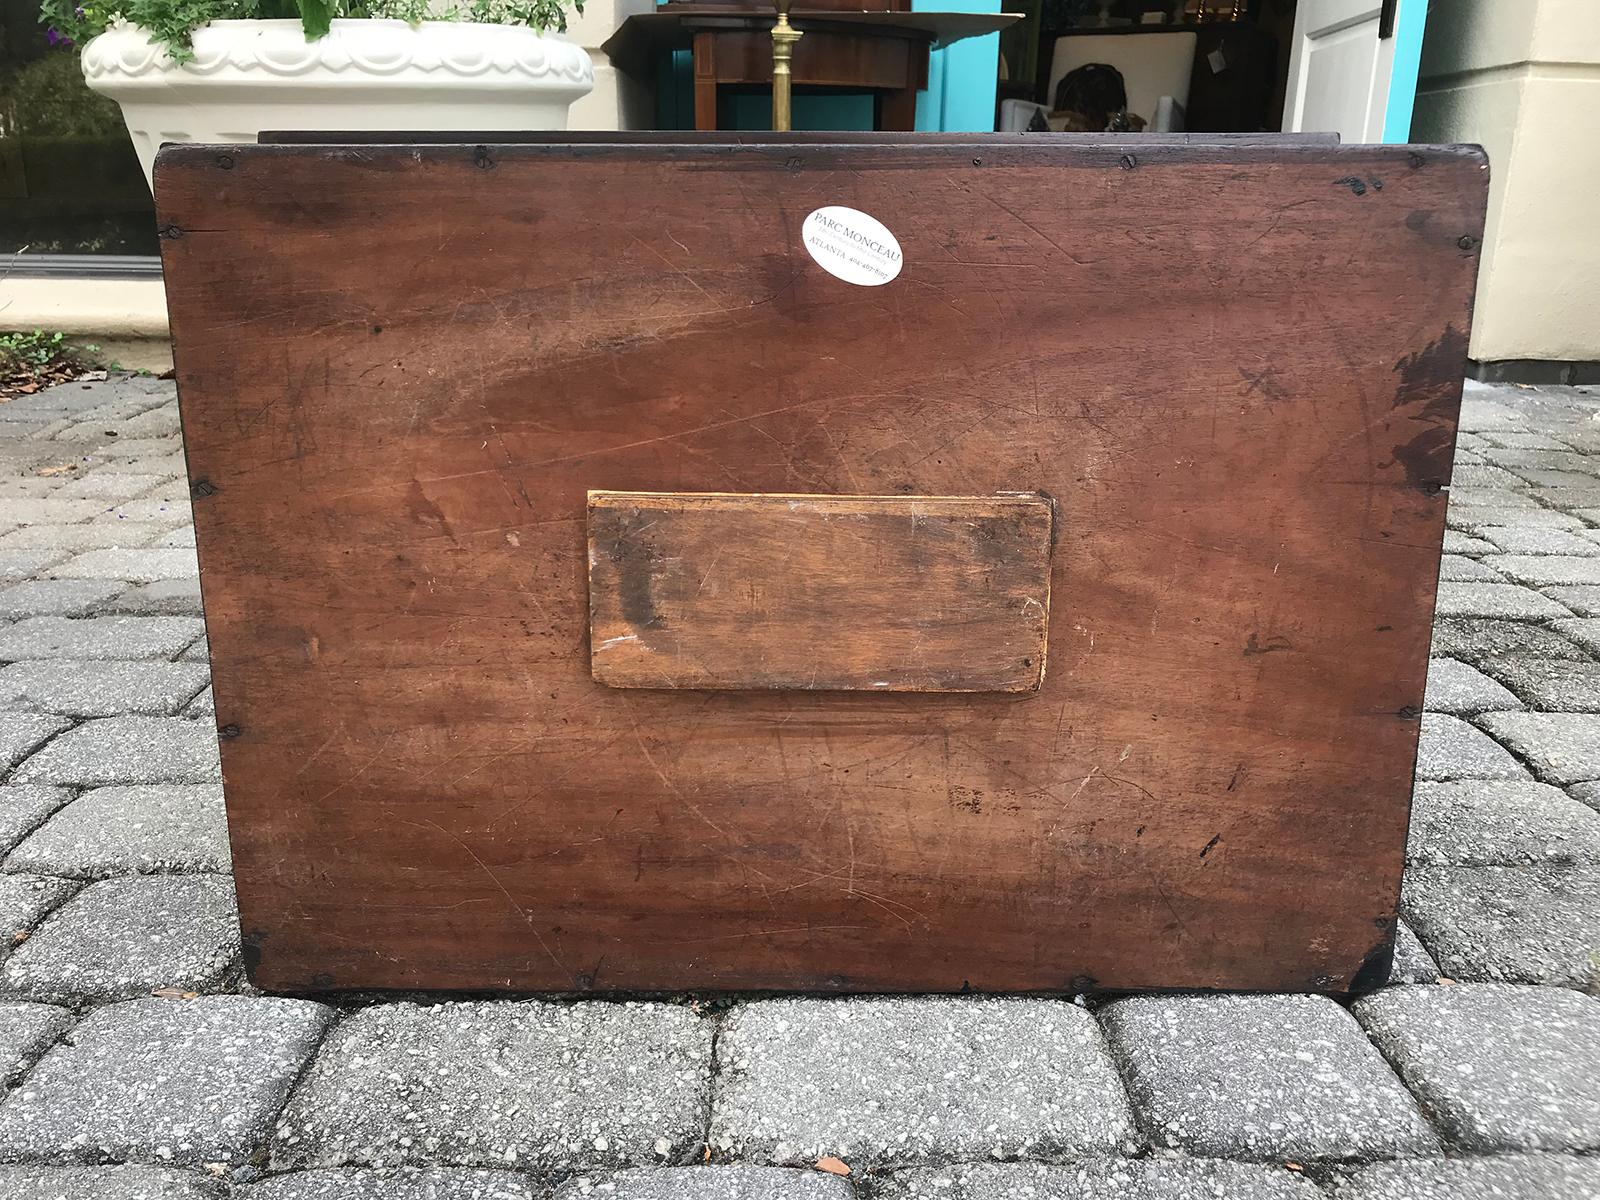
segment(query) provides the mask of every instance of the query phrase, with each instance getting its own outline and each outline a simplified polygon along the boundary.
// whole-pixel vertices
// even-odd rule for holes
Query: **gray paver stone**
[[[87,520],[104,510],[105,505],[102,501],[86,499],[55,499],[48,497],[37,499],[20,499],[7,501],[6,511],[8,519],[23,525],[46,524],[70,524]]]
[[[1528,773],[1506,750],[1479,730],[1455,717],[1438,713],[1423,713],[1416,767],[1416,779],[1424,781],[1467,779],[1525,779]]]
[[[184,710],[183,715],[189,718],[200,719],[214,719],[216,714],[214,692],[211,686],[207,686]]]
[[[1124,1091],[1100,1031],[1088,1012],[1066,1001],[1035,999],[900,997],[862,1000],[780,999],[743,1005],[728,1015],[718,1041],[718,1089],[710,1126],[713,1151],[727,1157],[805,1166],[828,1154],[862,1167],[979,1157],[1050,1156],[1112,1151],[1134,1145],[1136,1136]]]
[[[1501,980],[1589,988],[1600,984],[1600,867],[1548,865],[1531,867],[1413,867],[1407,870],[1402,898],[1402,911],[1446,976],[1460,980]]]
[[[120,615],[88,618],[35,617],[0,630],[0,661],[10,662],[34,659],[171,659],[205,632],[202,619],[170,616],[142,617]]]
[[[21,712],[0,712],[0,773],[15,767],[53,736],[72,724],[70,719],[52,714]]]
[[[120,874],[181,872],[226,873],[232,870],[223,797],[220,784],[111,787],[89,791],[59,812],[20,844],[6,861],[5,868],[76,878],[94,878]]]
[[[148,997],[95,1009],[73,1031],[71,1039],[48,1052],[20,1087],[0,1104],[0,1156],[67,1162],[129,1161],[180,1165],[243,1164],[266,1143],[275,1111],[333,1014],[326,1006],[303,1000],[210,995],[191,1000]]]
[[[1440,569],[1440,580],[1446,582],[1479,582],[1502,583],[1507,581],[1491,567],[1467,557],[1446,553],[1441,560]]]
[[[208,638],[202,637],[180,655],[182,661],[210,664]]]
[[[168,436],[180,432],[179,416],[175,406],[169,404],[148,410],[122,422],[121,436],[139,437]],[[181,458],[175,466],[178,471],[184,470]]]
[[[168,548],[187,548],[192,554],[196,545],[196,534],[193,526],[181,526],[162,536],[154,544],[159,547]],[[1594,549],[1596,553],[1600,553],[1600,544],[1595,544]]]
[[[1463,466],[1457,465],[1452,473],[1452,485],[1467,488],[1507,488],[1522,489],[1528,485],[1519,476],[1499,467],[1491,465],[1469,465]]]
[[[183,450],[181,437],[167,436],[144,438],[126,438],[119,436],[95,452],[94,459],[110,462],[141,462],[181,454]]]
[[[128,714],[165,716],[179,713],[209,681],[209,670],[201,664],[142,661],[105,661],[33,660],[0,667],[0,702],[16,707],[80,717],[105,717]]]
[[[1570,555],[1583,556],[1600,554],[1600,546],[1566,530],[1546,527],[1503,526],[1478,529],[1478,537],[1493,543],[1496,550],[1517,555]]]
[[[185,473],[186,465],[181,452],[174,452],[163,455],[152,456],[136,461],[111,459],[100,464],[96,470],[102,474],[156,473],[158,482],[154,489],[157,493],[164,493],[177,478]],[[122,442],[120,437],[116,442],[110,443],[111,447],[121,446]],[[133,438],[129,441],[150,440],[155,439]]]
[[[202,610],[201,595],[197,578],[163,580],[133,586],[122,592],[105,606],[108,611],[142,615],[199,615]]]
[[[144,549],[107,549],[87,551],[52,569],[53,573],[60,578],[90,578],[122,580],[134,583],[148,583],[164,579],[195,577],[199,574],[196,557],[193,549],[156,547]],[[1560,615],[1567,615],[1563,608]]]
[[[1538,777],[1552,783],[1563,784],[1600,779],[1600,714],[1530,713],[1489,713],[1477,718],[1478,723],[1494,737],[1530,763]]]
[[[1356,1002],[1354,1012],[1453,1145],[1470,1153],[1489,1153],[1510,1150],[1585,1150],[1600,1147],[1600,1000],[1567,990],[1498,984],[1463,984],[1451,987],[1404,987],[1388,989]]]
[[[161,403],[170,396],[175,396],[175,382],[118,371],[109,373],[105,380],[77,380],[57,385],[37,394],[31,399],[42,400],[79,414],[80,418],[98,418],[103,415],[99,410],[109,405],[129,406],[134,413]],[[1485,396],[1494,394],[1486,390]]]
[[[1463,386],[1463,398],[1460,410],[1460,428],[1467,431],[1489,431],[1518,430],[1527,423],[1527,417],[1520,407],[1500,402],[1502,398],[1511,399],[1511,390],[1469,379]]]
[[[18,440],[8,440],[0,443],[0,476],[18,476],[33,468],[61,465],[63,456],[72,453],[69,448],[58,446],[51,448],[48,443]]]
[[[1531,782],[1467,781],[1456,783],[1421,783],[1414,790],[1407,861],[1437,865],[1522,865],[1547,862],[1600,862],[1600,815],[1553,786]]]
[[[1526,654],[1549,658],[1586,659],[1587,655],[1581,647],[1557,633],[1544,627],[1511,620],[1472,618],[1446,618],[1435,622],[1431,653],[1436,656],[1456,658],[1481,666],[1498,656]]]
[[[1562,634],[1592,654],[1600,655],[1600,619],[1591,617],[1587,618],[1563,620],[1555,622],[1555,627]]]
[[[1567,530],[1583,528],[1583,520],[1568,514],[1546,509],[1522,507],[1497,508],[1484,506],[1466,507],[1458,506],[1452,500],[1447,513],[1449,527],[1476,534],[1487,528],[1551,528]]]
[[[45,1004],[0,1000],[0,1089],[14,1085],[73,1021],[73,1014],[69,1010]]]
[[[273,1148],[276,1167],[419,1162],[520,1167],[526,1170],[565,1171],[683,1161],[702,1141],[709,1092],[711,1024],[686,1007],[663,1004],[488,1002],[421,1006],[409,1003],[379,1005],[355,1012],[331,1034],[282,1114]]]
[[[1366,1167],[1336,1191],[1336,1200],[1594,1200],[1600,1196],[1600,1159],[1543,1154],[1520,1154],[1491,1157],[1382,1163]]]
[[[1570,586],[1552,586],[1542,589],[1549,596],[1583,618],[1593,618],[1600,617],[1600,585],[1574,585]]]
[[[1159,1157],[1137,1160],[1098,1158],[1056,1165],[1033,1163],[979,1163],[902,1169],[873,1181],[872,1200],[1203,1200],[1321,1200],[1323,1193],[1303,1176],[1278,1166],[1173,1157]]]
[[[0,959],[9,954],[13,944],[28,936],[44,916],[72,894],[77,885],[65,879],[24,874],[0,874]]]
[[[1569,795],[1593,809],[1600,812],[1600,781],[1589,781],[1571,785],[1566,789]]]
[[[72,797],[70,789],[35,785],[0,785],[0,854],[7,852]]]
[[[1581,482],[1574,476],[1563,482],[1552,481],[1530,487],[1528,495],[1537,502],[1550,508],[1570,513],[1581,513],[1596,505],[1600,505],[1600,478],[1590,477]]]
[[[1524,706],[1509,690],[1468,664],[1445,658],[1437,658],[1430,661],[1427,676],[1425,705],[1428,711],[1463,716],[1494,710],[1520,710]]]
[[[1568,610],[1537,591],[1511,583],[1465,583],[1443,582],[1438,587],[1436,614],[1442,617],[1543,618],[1569,616]],[[1502,563],[1508,556],[1494,556],[1490,563],[1504,574]],[[1560,579],[1549,582],[1576,582],[1571,580]]]
[[[1209,1157],[1278,1161],[1340,1160],[1430,1153],[1438,1144],[1416,1104],[1344,1009],[1325,997],[1300,995],[1237,996],[1145,996],[1114,1002],[1099,1013],[1123,1066],[1140,1121],[1153,1143]]]
[[[87,1167],[33,1166],[0,1166],[0,1195],[9,1200],[222,1200],[221,1186],[217,1181],[204,1179],[183,1171],[140,1165]]]
[[[535,1200],[546,1195],[546,1189],[529,1178],[509,1171],[475,1168],[399,1167],[395,1168],[330,1168],[293,1172],[232,1190],[232,1200]]]
[[[1536,710],[1583,713],[1600,713],[1600,662],[1586,662],[1557,659],[1517,658],[1499,658],[1493,664],[1494,675]],[[1486,706],[1505,710],[1520,709],[1522,705],[1513,703],[1508,705]]]
[[[167,480],[167,475],[141,473],[119,469],[119,465],[101,464],[97,468],[75,478],[70,478],[52,495],[63,499],[72,498],[91,499],[106,502],[118,502],[134,498],[148,492]]]
[[[1495,555],[1492,562],[1496,569],[1511,578],[1530,585],[1561,585],[1600,584],[1600,558],[1587,556],[1517,555]]]
[[[1591,473],[1595,470],[1587,456],[1560,446],[1544,447],[1525,447],[1487,448],[1485,453],[1490,462],[1508,468],[1526,467]]]
[[[176,500],[155,496],[123,502],[112,506],[94,520],[96,524],[110,526],[125,522],[134,522],[159,526],[163,531],[192,523],[192,510],[187,496]]]
[[[1451,528],[1445,534],[1442,545],[1443,553],[1451,555],[1478,555],[1495,553],[1497,548],[1494,544],[1482,539]],[[1504,578],[1495,574],[1496,581],[1504,582]]]
[[[1572,489],[1587,492],[1595,482],[1595,478],[1586,472],[1556,470],[1533,468],[1517,468],[1513,474],[1541,490]]]
[[[1433,983],[1438,980],[1440,973],[1437,965],[1415,934],[1402,920],[1397,922],[1394,953],[1388,982],[1392,984],[1413,983]]]
[[[647,1167],[574,1177],[556,1189],[553,1200],[697,1200],[853,1200],[855,1190],[847,1179],[821,1171],[745,1164],[707,1166]]]
[[[1448,507],[1457,510],[1465,510],[1474,508],[1497,509],[1513,509],[1517,508],[1540,509],[1539,503],[1528,490],[1521,491],[1505,488],[1462,486],[1452,486]]]
[[[40,524],[26,526],[0,538],[0,550],[27,549],[47,549],[60,551],[63,555],[101,548],[136,548],[148,545],[166,531],[160,524],[125,521],[112,524],[93,521],[85,524]]]
[[[42,499],[50,495],[58,485],[58,480],[52,477],[45,477],[8,474],[0,476],[0,499],[8,501],[22,499]],[[7,429],[6,434],[21,435],[27,432],[20,429]],[[9,439],[4,434],[0,434],[0,449]]]
[[[82,616],[118,593],[119,585],[108,581],[92,580],[47,579],[22,581],[0,589],[0,620],[15,620],[44,615],[71,617]]]
[[[60,551],[44,549],[34,550],[21,549],[11,550],[0,548],[0,580],[21,580],[33,575],[64,559],[67,555]]]
[[[15,950],[0,969],[0,978],[9,992],[39,1001],[77,1004],[135,997],[165,987],[200,990],[216,985],[236,959],[240,948],[232,880],[224,876],[131,876],[102,880],[83,889]]]
[[[218,781],[221,777],[215,730],[209,724],[178,718],[127,716],[90,721],[60,736],[27,760],[14,776],[14,781],[89,786],[118,784],[187,783]]]

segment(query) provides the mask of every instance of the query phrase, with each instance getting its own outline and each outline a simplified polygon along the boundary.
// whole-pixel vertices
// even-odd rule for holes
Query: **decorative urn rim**
[[[129,25],[106,31],[88,42],[82,51],[82,69],[90,86],[184,75],[199,80],[227,71],[237,76],[295,78],[309,75],[368,78],[406,74],[460,80],[515,77],[553,84],[593,87],[593,67],[588,54],[564,36],[523,26],[425,20],[415,26],[396,19],[338,18],[326,37],[307,42],[300,20],[223,20],[198,27],[193,35],[194,60],[180,65],[142,28]]]

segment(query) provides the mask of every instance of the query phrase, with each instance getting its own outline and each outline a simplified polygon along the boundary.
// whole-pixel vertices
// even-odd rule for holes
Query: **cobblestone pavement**
[[[63,386],[0,405],[0,1101],[0,1196],[10,1200],[234,1197],[238,1200],[459,1200],[466,1197],[643,1200],[1019,1200],[1118,1199],[1553,1200],[1600,1196],[1600,792],[1600,392],[1469,386],[1453,485],[1398,956],[1391,985],[1348,1005],[1312,996],[776,999],[737,1004],[373,1001],[340,1005],[254,994],[242,977],[192,535],[172,385],[145,378]],[[814,1169],[827,1156],[849,1164],[848,1178]]]

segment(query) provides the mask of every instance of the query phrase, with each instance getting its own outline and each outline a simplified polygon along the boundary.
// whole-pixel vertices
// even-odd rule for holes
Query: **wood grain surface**
[[[951,497],[682,494],[591,492],[587,503],[591,665],[595,679],[612,687],[910,692],[1021,692],[1037,690],[1043,676],[1050,598],[1051,502],[1040,496]]]
[[[989,990],[1128,988],[1350,989],[1382,979],[1390,955],[1451,458],[1486,195],[1487,163],[1473,148],[1169,144],[821,144],[166,147],[156,165],[156,188],[244,937],[253,979],[266,988]],[[611,689],[590,676],[585,511],[590,490],[971,496],[1036,490],[1057,502],[1048,672],[1036,693],[950,695]],[[805,215],[828,204],[872,213],[899,239],[905,268],[885,287],[855,287],[822,271],[799,240]]]

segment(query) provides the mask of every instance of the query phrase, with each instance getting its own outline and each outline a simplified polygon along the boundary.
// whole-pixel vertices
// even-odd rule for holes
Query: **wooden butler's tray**
[[[1476,149],[1129,138],[671,140],[621,134],[562,143],[167,146],[155,176],[243,931],[252,979],[265,988],[924,991],[1191,988],[1345,991],[1382,982],[1391,955],[1435,585],[1488,175]],[[805,230],[820,209],[864,214],[893,237],[857,232],[826,270]]]

